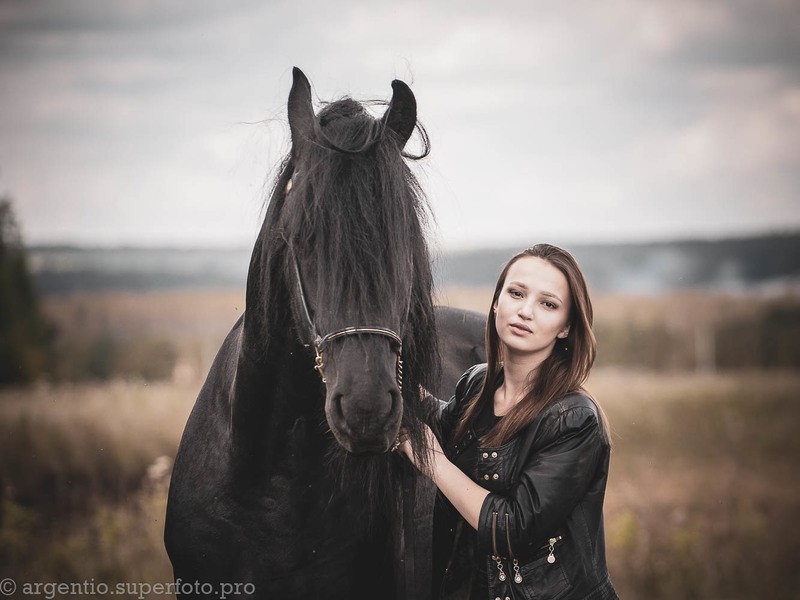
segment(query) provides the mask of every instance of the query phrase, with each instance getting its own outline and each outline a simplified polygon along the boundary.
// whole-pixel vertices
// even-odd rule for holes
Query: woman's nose
[[[518,314],[521,318],[528,319],[532,317],[533,312],[531,303],[526,302],[521,305],[519,309]]]

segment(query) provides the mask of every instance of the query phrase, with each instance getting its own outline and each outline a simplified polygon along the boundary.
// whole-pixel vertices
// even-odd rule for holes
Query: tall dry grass
[[[800,454],[800,438],[794,431],[800,415],[800,374],[794,372],[719,374],[680,374],[658,375],[603,369],[592,376],[588,387],[608,410],[613,432],[614,446],[606,510],[609,565],[624,598],[702,598],[706,599],[795,598],[800,581],[794,562],[800,551],[800,474],[796,467]]]
[[[75,581],[116,578],[120,581],[161,580],[170,573],[161,541],[165,503],[166,478],[198,386],[117,381],[105,384],[48,385],[0,391],[0,563],[3,573],[28,581]]]
[[[600,369],[592,377],[588,386],[606,408],[612,424],[614,447],[606,507],[607,547],[612,576],[624,598],[707,598],[711,599],[794,598],[799,582],[794,560],[800,550],[800,476],[796,469],[800,443],[793,430],[800,415],[800,377],[797,373],[702,375],[649,374]],[[170,570],[161,541],[165,500],[165,456],[172,458],[197,386],[116,382],[109,385],[85,385],[0,393],[0,423],[3,433],[0,467],[5,488],[0,546],[2,573],[22,581],[170,581]]]

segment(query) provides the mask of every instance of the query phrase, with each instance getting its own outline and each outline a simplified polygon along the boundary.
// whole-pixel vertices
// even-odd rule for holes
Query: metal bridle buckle
[[[323,369],[324,365],[322,356],[318,347],[315,345],[315,364],[314,368],[318,373],[321,379],[322,383],[327,383],[327,380],[324,374],[324,370]]]

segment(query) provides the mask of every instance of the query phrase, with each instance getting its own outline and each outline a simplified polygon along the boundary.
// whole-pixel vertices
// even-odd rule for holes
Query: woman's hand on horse
[[[398,450],[408,458],[417,469],[423,470],[420,464],[419,456],[415,454],[414,450],[405,430],[401,428],[398,438],[400,443]],[[445,456],[440,444],[433,432],[427,425],[423,425],[424,429],[424,433],[427,439],[427,447],[431,449],[432,454],[431,456],[432,462],[431,467],[435,469],[435,462]]]

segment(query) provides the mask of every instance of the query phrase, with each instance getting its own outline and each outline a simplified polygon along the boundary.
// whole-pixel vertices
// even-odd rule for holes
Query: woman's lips
[[[525,325],[520,323],[513,323],[509,325],[513,329],[522,333],[532,333],[531,329]]]

